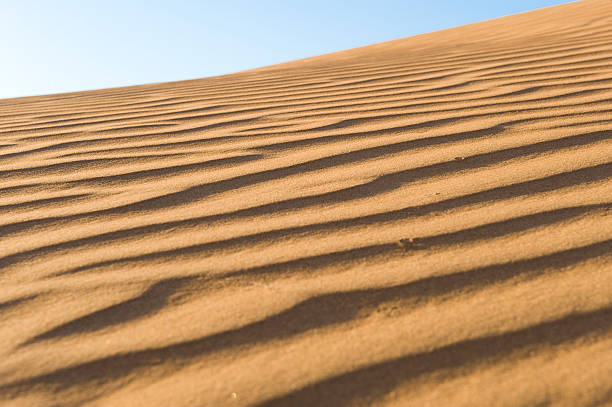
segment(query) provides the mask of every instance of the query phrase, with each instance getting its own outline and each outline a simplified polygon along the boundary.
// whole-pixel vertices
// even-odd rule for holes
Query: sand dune
[[[586,0],[471,25],[214,78],[55,95],[0,100],[0,405],[17,406],[243,406],[411,405],[418,406],[594,406],[612,403],[612,1]]]

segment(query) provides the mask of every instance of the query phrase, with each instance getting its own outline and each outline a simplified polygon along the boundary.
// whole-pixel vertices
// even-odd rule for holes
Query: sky
[[[433,31],[567,2],[551,0],[521,0],[503,1],[481,0],[251,0],[165,0],[0,0],[0,98],[47,94],[197,78],[219,75],[332,52]]]

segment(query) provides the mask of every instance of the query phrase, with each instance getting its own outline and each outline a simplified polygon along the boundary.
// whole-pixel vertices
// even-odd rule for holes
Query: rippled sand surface
[[[586,0],[476,24],[259,69],[205,79],[0,101],[0,406],[389,406],[594,406],[612,403],[612,1]]]

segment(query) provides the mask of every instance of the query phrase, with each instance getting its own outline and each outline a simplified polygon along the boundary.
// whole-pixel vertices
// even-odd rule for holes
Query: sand
[[[587,0],[409,38],[214,78],[0,101],[0,406],[548,406],[596,406],[612,402],[612,0]]]

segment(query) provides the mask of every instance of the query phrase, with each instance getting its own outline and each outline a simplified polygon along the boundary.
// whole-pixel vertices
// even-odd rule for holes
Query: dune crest
[[[53,95],[0,100],[0,405],[286,406],[394,405],[437,406],[594,406],[612,403],[612,0],[586,0],[446,30],[214,78]]]

